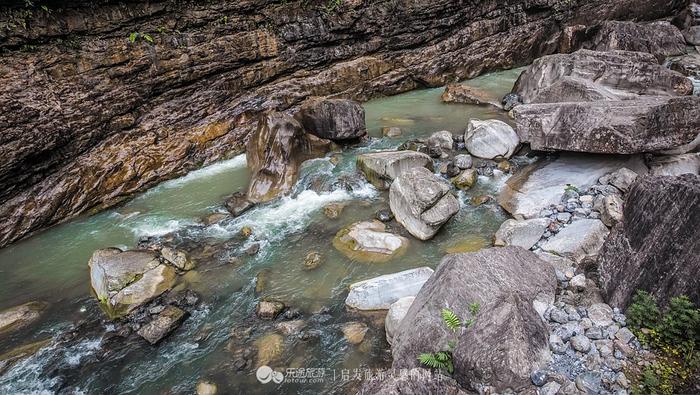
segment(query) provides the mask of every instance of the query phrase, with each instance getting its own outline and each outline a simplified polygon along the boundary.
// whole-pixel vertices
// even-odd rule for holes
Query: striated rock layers
[[[194,168],[243,151],[259,111],[294,109],[308,96],[331,96],[364,99],[475,76],[485,71],[525,64],[540,56],[558,50],[561,31],[569,25],[623,18],[649,20],[672,14],[686,3],[679,1],[640,0],[571,2],[567,0],[536,2],[521,0],[464,3],[452,0],[396,2],[347,1],[330,11],[326,1],[286,1],[258,0],[194,2],[149,1],[127,3],[103,0],[96,2],[67,1],[46,11],[33,3],[17,1],[0,7],[0,213],[0,246],[90,209],[108,207],[164,179],[172,178]]]
[[[652,293],[665,306],[673,296],[686,295],[696,303],[700,303],[700,281],[698,274],[700,267],[700,244],[697,233],[700,223],[700,175],[686,174],[677,177],[659,176],[645,177],[635,183],[625,199],[623,221],[616,226],[605,243],[599,257],[600,279],[604,295],[611,305],[625,308],[638,288]]]

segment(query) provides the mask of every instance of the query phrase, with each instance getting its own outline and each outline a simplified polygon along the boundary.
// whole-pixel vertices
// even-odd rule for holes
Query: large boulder
[[[645,173],[646,167],[641,157],[633,156],[566,154],[561,153],[557,159],[541,161],[525,167],[521,169],[509,179],[501,191],[498,198],[500,205],[515,217],[531,218],[536,217],[543,208],[560,203],[568,184],[583,190],[597,183],[599,178],[620,168],[624,167],[634,170],[639,173]]]
[[[371,183],[379,189],[388,189],[395,178],[410,169],[417,167],[424,167],[433,171],[433,161],[427,154],[409,150],[404,151],[383,151],[358,155],[357,160],[357,166]]]
[[[507,158],[511,157],[520,143],[518,136],[511,126],[499,120],[470,120],[464,136],[465,146],[471,155],[484,159]]]
[[[415,237],[422,240],[427,240],[433,237],[444,223],[459,211],[460,206],[458,200],[450,191],[450,184],[423,167],[417,167],[409,170],[395,179],[391,186],[389,196],[391,209],[396,219],[400,223]]]
[[[561,54],[545,56],[536,60],[520,76],[516,82],[512,92],[519,94],[525,104],[609,100],[613,101],[635,99],[641,95],[666,96],[689,95],[693,90],[692,83],[683,75],[663,67],[653,55],[641,52],[621,51],[602,52],[586,50],[580,50],[572,54]]]
[[[0,334],[17,330],[33,323],[39,319],[43,311],[47,308],[48,304],[44,302],[30,302],[16,306],[0,311]]]
[[[409,244],[409,240],[405,237],[386,232],[386,225],[379,221],[375,220],[355,223],[342,229],[338,232],[333,240],[334,247],[353,260],[372,262],[385,262],[404,251]]]
[[[251,180],[249,184],[247,195],[247,201],[254,203],[269,201],[282,194],[289,192],[298,179],[299,167],[304,160],[314,157],[323,155],[331,149],[331,142],[306,133],[300,124],[293,118],[287,114],[276,112],[264,113],[259,119],[257,130],[249,137],[246,154],[248,166],[251,170]]]
[[[627,21],[604,21],[599,27],[591,41],[590,48],[597,51],[608,51],[617,50],[647,52],[662,58],[685,54],[685,41],[683,35],[678,28],[665,21],[661,21],[649,23],[639,23]]]
[[[448,350],[448,341],[457,340],[453,351],[454,377],[464,388],[476,389],[482,385],[493,386],[499,392],[509,388],[517,391],[530,386],[530,372],[546,363],[548,356],[548,330],[538,311],[548,303],[553,303],[556,284],[554,269],[531,252],[518,247],[504,247],[482,250],[475,253],[446,255],[434,274],[422,288],[399,327],[393,339],[393,369],[418,367],[418,354]],[[453,333],[441,319],[441,310],[448,308],[463,320],[474,319],[473,326]],[[475,318],[470,313],[471,303],[477,303],[481,306]]]
[[[665,306],[673,296],[688,295],[696,304],[700,303],[700,243],[697,238],[700,227],[700,175],[685,174],[677,177],[647,176],[637,181],[628,193],[625,200],[623,221],[615,227],[603,247],[598,260],[602,292],[610,305],[626,308],[637,289],[642,289],[651,293]]]
[[[365,136],[367,132],[365,124],[365,113],[361,104],[352,100],[342,99],[322,99],[314,98],[304,102],[295,117],[307,132],[323,139],[327,139],[335,141],[344,141],[357,139]]]
[[[92,289],[104,310],[112,318],[116,318],[126,315],[138,307],[150,301],[170,289],[175,284],[176,274],[174,268],[164,263],[156,252],[150,251],[122,251],[115,248],[96,250],[88,262]]]
[[[351,284],[348,296],[345,301],[346,306],[360,310],[384,310],[389,309],[391,305],[402,298],[417,295],[424,283],[430,278],[433,273],[433,269],[426,267],[422,267],[380,276]]]
[[[674,98],[647,98],[636,100],[534,104],[517,106],[513,111],[518,134],[522,140],[530,143],[532,149],[550,151],[556,150],[598,153],[631,154],[665,150],[691,143],[696,137],[700,128],[700,97],[687,96]]]
[[[577,264],[581,266],[595,262],[599,252],[605,240],[609,233],[608,229],[603,222],[597,219],[580,219],[563,228],[561,231],[541,245],[541,249],[546,252],[569,259]]]
[[[166,306],[155,318],[140,328],[137,333],[152,345],[157,343],[177,328],[186,317],[187,313],[178,307],[172,306]]]

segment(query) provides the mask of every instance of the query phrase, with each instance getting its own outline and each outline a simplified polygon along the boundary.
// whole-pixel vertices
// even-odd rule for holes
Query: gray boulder
[[[697,46],[700,46],[700,25],[698,26],[693,26],[686,28],[683,32],[683,36],[687,42],[689,44]]]
[[[422,167],[416,167],[407,171],[394,180],[391,186],[389,196],[391,209],[396,219],[400,223],[415,237],[422,240],[427,240],[433,237],[444,223],[460,210],[459,200],[450,191],[450,184],[427,169]]]
[[[306,101],[301,107],[295,117],[307,132],[321,138],[336,141],[341,141],[357,139],[366,135],[365,114],[363,107],[360,103],[351,100],[343,99],[319,99],[315,98]]]
[[[169,334],[176,329],[187,316],[186,312],[174,306],[166,306],[156,317],[139,329],[137,333],[151,344],[156,344]]]
[[[597,258],[600,250],[609,232],[608,228],[600,220],[594,219],[582,219],[576,221],[565,227],[558,233],[540,246],[543,251],[567,258],[579,265],[593,263]]]
[[[510,388],[516,391],[530,387],[530,374],[534,367],[541,366],[549,359],[547,328],[534,306],[539,299],[553,302],[556,282],[553,268],[533,253],[518,247],[488,248],[475,253],[446,255],[434,274],[420,291],[394,336],[392,351],[394,359],[393,368],[397,369],[418,367],[418,354],[448,350],[448,341],[456,339],[457,343],[453,353],[455,372],[453,376],[465,388],[475,389],[479,385],[491,385],[498,391]],[[440,314],[443,308],[448,308],[463,320],[476,319],[471,327],[454,333],[445,326]],[[476,317],[471,317],[470,303],[479,303],[480,309]]]
[[[467,154],[459,154],[454,157],[453,162],[455,166],[462,170],[470,169],[473,165],[473,160],[471,156]]]
[[[591,41],[590,48],[597,51],[607,51],[618,50],[644,52],[650,53],[660,58],[685,54],[685,41],[683,35],[678,28],[666,21],[661,21],[649,23],[639,23],[627,21],[604,21],[599,27]]]
[[[421,288],[433,273],[433,269],[426,267],[422,267],[380,276],[351,284],[349,293],[345,301],[346,306],[360,310],[385,310],[390,308],[390,306],[402,298],[417,295]]]
[[[700,227],[700,175],[685,174],[677,177],[653,176],[643,177],[634,184],[625,199],[624,220],[615,227],[603,247],[598,261],[602,292],[610,305],[625,308],[638,288],[652,293],[665,306],[673,296],[686,295],[697,304],[700,300],[700,253],[697,231]]]
[[[521,105],[513,110],[517,131],[522,141],[529,142],[532,149],[548,151],[559,150],[595,153],[628,154],[651,152],[669,149],[691,143],[696,137],[700,128],[700,97],[687,96],[674,98],[648,97],[637,100],[587,102],[554,103]]]
[[[410,169],[418,167],[422,167],[433,170],[433,161],[428,155],[415,151],[408,150],[404,151],[386,151],[370,153],[358,155],[357,160],[357,168],[363,172],[368,181],[380,189],[388,189],[395,178]]]
[[[427,141],[428,146],[431,147],[438,148],[444,151],[448,151],[452,150],[454,146],[454,142],[453,137],[451,132],[444,130],[438,131],[431,134]]]
[[[529,249],[533,247],[535,243],[540,240],[550,222],[549,218],[538,218],[527,220],[518,220],[510,219],[505,221],[496,232],[495,237],[494,245],[499,246],[505,246],[509,245],[523,247],[521,248]]]
[[[510,158],[518,147],[520,143],[518,136],[510,125],[498,120],[487,120],[483,121],[477,120],[470,120],[464,136],[465,146],[471,155],[481,158],[487,159],[504,158]]]
[[[602,196],[601,194],[596,200],[593,208],[601,213],[601,220],[606,226],[611,227],[621,221],[623,217],[623,201],[619,196],[615,195]]]
[[[385,330],[387,342],[391,345],[393,342],[393,337],[396,330],[405,316],[414,300],[415,300],[415,296],[408,296],[402,298],[391,304],[385,318]]]
[[[599,183],[603,185],[611,185],[615,187],[624,193],[628,191],[630,187],[638,177],[637,173],[629,169],[623,167],[609,174],[604,176],[599,179]]]
[[[537,59],[521,75],[516,82],[512,92],[519,94],[525,104],[611,100],[612,101],[635,99],[641,95],[650,96],[667,96],[690,95],[693,90],[692,83],[681,74],[663,67],[653,55],[641,52],[621,51],[602,52],[586,50],[580,50],[571,54],[561,54],[545,56]]]
[[[92,289],[103,309],[112,318],[124,316],[140,306],[148,302],[170,289],[175,284],[176,274],[174,268],[163,263],[157,253],[152,251],[122,251],[115,248],[96,250],[88,262]]]

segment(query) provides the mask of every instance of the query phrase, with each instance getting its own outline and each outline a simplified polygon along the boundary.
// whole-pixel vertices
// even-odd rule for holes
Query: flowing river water
[[[469,118],[508,120],[505,112],[487,107],[441,103],[441,87],[373,100],[365,104],[367,125],[371,138],[365,145],[348,148],[336,155],[337,165],[328,157],[305,162],[293,194],[214,225],[205,225],[202,219],[213,212],[221,211],[224,196],[245,189],[249,178],[244,154],[190,173],[183,177],[162,183],[119,207],[76,219],[0,250],[0,310],[37,299],[50,304],[38,323],[0,338],[0,353],[45,338],[58,339],[81,322],[99,322],[101,330],[81,331],[73,342],[50,343],[33,356],[18,363],[0,375],[0,393],[192,393],[199,379],[217,383],[220,393],[352,393],[360,383],[357,373],[391,366],[391,356],[383,331],[383,315],[349,312],[344,305],[348,285],[356,281],[421,266],[435,267],[445,253],[476,250],[490,244],[493,233],[507,217],[494,201],[477,207],[470,205],[471,196],[496,194],[507,176],[497,171],[493,177],[481,177],[476,188],[458,195],[463,208],[432,240],[424,242],[411,238],[409,249],[401,256],[384,263],[354,262],[331,247],[334,233],[350,223],[373,218],[377,209],[388,208],[388,192],[377,191],[356,173],[355,158],[358,153],[394,148],[410,138],[425,137],[440,129],[462,134]],[[175,333],[153,348],[144,342],[106,352],[100,350],[101,334],[110,327],[90,292],[87,261],[96,249],[112,246],[135,249],[139,237],[172,234],[177,243],[196,257],[198,268],[182,277],[182,281],[201,296],[203,302]],[[314,383],[258,383],[252,366],[238,372],[232,365],[236,350],[253,344],[278,355],[269,364],[276,368],[299,367],[324,369],[325,377]],[[300,311],[310,337],[281,337],[275,333],[273,324],[254,318],[255,303],[268,296]],[[500,97],[509,92],[520,70],[511,70],[479,77],[469,82]],[[349,321],[366,322],[370,329],[360,345],[348,344],[339,328]],[[322,265],[314,271],[303,270],[304,256],[311,251],[322,253]],[[323,206],[336,202],[346,204],[341,216],[332,220],[324,215]],[[404,132],[400,138],[382,138],[381,127],[398,125]],[[243,241],[238,235],[244,225],[253,228],[252,238]],[[249,256],[241,252],[254,243],[261,245],[258,255]],[[232,341],[232,332],[249,334],[244,343]],[[406,235],[400,225],[392,221],[390,231]],[[351,188],[338,186],[341,179],[347,179]]]

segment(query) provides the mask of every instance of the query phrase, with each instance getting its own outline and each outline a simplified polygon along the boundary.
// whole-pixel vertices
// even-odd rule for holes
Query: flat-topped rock
[[[636,100],[556,103],[520,105],[513,110],[518,135],[522,141],[529,142],[532,149],[548,151],[572,151],[593,153],[628,154],[651,152],[671,149],[691,143],[697,136],[700,129],[700,97],[687,96],[672,98],[647,98]]]
[[[554,236],[540,246],[543,251],[567,258],[580,265],[595,262],[599,252],[606,238],[609,233],[608,229],[602,221],[595,219],[581,219],[573,222],[565,227]]]
[[[125,315],[170,289],[175,283],[176,273],[173,267],[162,262],[158,254],[152,251],[123,251],[113,248],[95,251],[88,263],[92,288],[101,305],[110,318],[115,318]]]
[[[515,217],[532,218],[538,216],[541,209],[553,204],[559,204],[568,184],[582,190],[597,183],[599,178],[622,167],[626,167],[642,174],[646,172],[646,167],[641,157],[633,156],[589,155],[562,153],[557,159],[541,161],[521,169],[509,179],[501,191],[498,198],[499,204]]]
[[[178,307],[172,306],[166,306],[154,319],[140,328],[137,333],[151,344],[155,344],[159,342],[177,328],[186,317],[187,313]]]
[[[381,189],[388,189],[395,178],[410,169],[417,167],[423,167],[433,171],[433,161],[427,154],[409,150],[403,151],[386,151],[370,153],[358,155],[357,160],[357,167],[374,186]]]
[[[580,50],[570,54],[560,54],[545,56],[537,59],[521,75],[516,82],[512,92],[519,94],[525,104],[534,103],[547,103],[609,100],[614,101],[636,99],[641,95],[648,96],[671,96],[688,95],[693,92],[692,83],[681,74],[663,67],[655,56],[649,53],[626,51],[613,51],[605,52],[585,50]]]
[[[494,239],[494,245],[499,246],[509,246],[507,245],[518,246],[527,249],[531,248],[540,240],[551,220],[547,218],[535,218],[528,220],[520,220],[510,219],[505,221],[500,227],[496,233]]]
[[[350,258],[355,260],[371,262],[383,262],[388,260],[405,250],[410,241],[405,237],[386,232],[386,225],[379,221],[375,220],[355,223],[342,229],[338,232],[333,240],[334,247]]]
[[[460,207],[459,202],[450,190],[450,184],[445,180],[435,175],[430,171],[422,167],[418,167],[409,170],[398,177],[391,185],[389,196],[391,209],[397,221],[403,225],[410,234],[419,239],[426,240],[432,238],[447,221],[458,212]]]
[[[351,284],[349,293],[344,303],[349,307],[361,310],[382,310],[389,309],[392,304],[405,297],[414,296],[418,293],[423,285],[430,277],[433,273],[432,269],[428,267],[423,267],[380,276]]]

